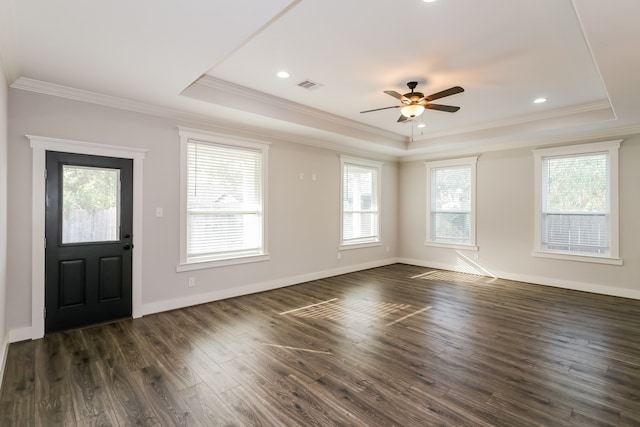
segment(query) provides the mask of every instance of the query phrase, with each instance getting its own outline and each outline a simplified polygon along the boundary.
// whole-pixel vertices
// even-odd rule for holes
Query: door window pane
[[[67,165],[63,165],[62,178],[62,244],[110,241],[119,241],[120,195],[120,169],[112,169]]]

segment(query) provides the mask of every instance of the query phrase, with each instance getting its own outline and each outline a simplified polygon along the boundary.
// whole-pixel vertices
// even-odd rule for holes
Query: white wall
[[[640,199],[637,188],[640,180],[640,135],[624,137],[620,151],[620,253],[625,265],[618,266],[537,258],[532,256],[534,241],[534,163],[531,148],[484,153],[479,156],[477,167],[477,243],[480,249],[477,253],[424,246],[426,227],[426,173],[423,160],[401,163],[399,167],[400,198],[399,219],[399,259],[415,264],[557,286],[635,298],[640,298],[640,247],[636,240],[640,234]]]
[[[7,277],[7,212],[8,208],[7,185],[8,174],[7,167],[7,138],[8,132],[7,127],[8,84],[5,75],[1,56],[0,58],[0,385],[4,371],[4,364],[8,347],[8,333],[6,319],[6,310],[7,306],[6,299]]]
[[[0,233],[5,233],[3,214],[5,208],[9,226],[5,240],[12,251],[0,244],[0,269],[6,269],[6,279],[0,274],[0,310],[6,309],[6,324],[0,315],[0,330],[27,331],[31,323],[31,151],[26,134],[148,149],[144,162],[142,312],[148,313],[298,282],[401,260],[416,264],[617,295],[640,298],[640,245],[635,244],[635,238],[640,235],[640,202],[636,188],[640,178],[640,135],[625,137],[620,152],[620,218],[622,267],[545,259],[532,257],[533,244],[534,196],[532,148],[500,151],[480,154],[477,169],[477,240],[480,252],[458,251],[423,246],[426,234],[425,199],[425,168],[422,161],[399,163],[385,161],[383,169],[382,246],[342,252],[338,261],[340,167],[339,152],[305,145],[273,140],[270,150],[269,199],[270,262],[177,273],[176,268],[179,256],[179,146],[177,125],[207,129],[193,124],[18,90],[9,89],[8,154],[0,147],[0,162],[8,163],[0,175],[0,215]],[[196,277],[197,287],[187,288],[187,277]],[[155,207],[164,207],[164,218],[155,218]],[[2,194],[2,181],[8,178],[8,196]],[[6,305],[1,295],[6,286]],[[315,173],[316,181],[309,179]]]
[[[386,161],[383,168],[382,247],[344,251],[338,261],[340,172],[339,152],[299,144],[270,140],[268,201],[269,217],[269,250],[272,260],[265,262],[178,273],[175,269],[179,259],[179,147],[178,125],[208,130],[202,126],[19,90],[9,89],[9,181],[8,240],[11,250],[8,256],[8,280],[7,299],[12,302],[7,309],[7,325],[12,330],[23,330],[31,325],[31,151],[26,134],[148,149],[144,161],[142,296],[143,312],[148,313],[242,293],[275,287],[391,262],[396,255],[397,163]],[[187,288],[187,277],[196,277],[197,287]],[[155,218],[155,207],[164,207],[164,218]],[[316,174],[316,182],[309,179],[312,173]],[[298,179],[301,172],[305,174],[305,180]]]

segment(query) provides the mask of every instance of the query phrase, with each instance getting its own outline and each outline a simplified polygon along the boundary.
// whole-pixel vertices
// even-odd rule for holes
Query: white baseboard
[[[422,260],[399,258],[396,262],[424,267],[458,272],[475,274],[498,278],[560,288],[613,296],[640,300],[640,290],[630,289],[583,282],[570,281],[546,277],[495,271],[490,272],[481,268],[464,268],[460,266],[448,264],[431,262]]]
[[[0,350],[1,354],[0,355],[0,387],[2,386],[3,380],[8,352],[10,342],[9,338],[9,334],[6,334],[3,340],[2,347]]]
[[[27,326],[29,327],[25,327],[9,330],[9,342],[12,343],[27,340],[32,340],[32,326]]]
[[[155,313],[172,310],[229,298],[261,292],[324,278],[388,265],[400,262],[394,258],[382,260],[313,273],[247,285],[231,289],[225,289],[217,291],[174,299],[144,304],[142,304],[139,317]],[[10,330],[6,339],[7,343],[4,349],[5,355],[8,350],[8,344],[15,342],[32,339],[32,327],[29,326]],[[0,361],[4,363],[4,359]]]
[[[504,279],[606,295],[640,300],[640,290],[629,289],[582,282],[560,280],[546,277],[483,270],[482,268],[472,269],[450,264],[438,263],[421,260],[405,258],[391,258],[371,262],[285,278],[270,281],[251,284],[235,288],[221,290],[174,299],[142,304],[141,309],[142,316],[244,295],[261,292],[348,273],[399,263],[407,264],[430,268],[482,275]],[[1,362],[4,366],[9,343],[31,339],[31,326],[11,330],[5,340],[4,348],[0,349],[3,353]]]
[[[235,288],[221,290],[174,299],[142,304],[141,311],[142,316],[206,303],[275,289],[338,275],[389,265],[399,262],[395,257],[389,259],[381,260],[362,264],[354,265],[318,272],[278,279],[270,281],[251,284]]]

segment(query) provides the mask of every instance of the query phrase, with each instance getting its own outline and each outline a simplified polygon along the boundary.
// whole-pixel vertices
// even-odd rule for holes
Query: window
[[[382,163],[350,158],[342,155],[341,159],[342,177],[342,211],[341,248],[380,245],[379,207],[380,199],[380,180]]]
[[[116,241],[120,240],[120,219],[121,183],[120,169],[115,169],[62,164],[62,244]]]
[[[181,130],[182,169],[181,192],[182,212],[181,266],[198,263],[200,268],[266,259],[266,222],[264,189],[266,185],[267,145],[258,143],[230,141],[218,136]]]
[[[454,247],[477,250],[475,234],[475,182],[477,157],[429,162],[425,163],[427,170],[427,245]]]
[[[615,141],[546,149],[534,150],[536,173],[536,218],[535,255],[574,260],[619,263],[618,254],[618,152],[621,141]]]

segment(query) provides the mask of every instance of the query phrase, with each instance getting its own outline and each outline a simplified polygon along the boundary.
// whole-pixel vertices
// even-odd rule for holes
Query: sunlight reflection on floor
[[[417,279],[435,281],[447,281],[469,283],[487,283],[487,277],[480,275],[468,273],[455,272],[451,271],[435,270],[436,271],[431,271],[418,275],[412,277],[412,279]]]
[[[381,319],[390,320],[385,326],[390,326],[429,310],[430,306],[420,308],[410,304],[394,303],[371,301],[358,299],[342,300],[336,298],[324,301],[279,313],[282,315],[292,315],[298,317],[322,319],[336,321],[347,321],[367,323]]]

